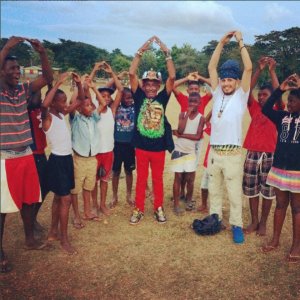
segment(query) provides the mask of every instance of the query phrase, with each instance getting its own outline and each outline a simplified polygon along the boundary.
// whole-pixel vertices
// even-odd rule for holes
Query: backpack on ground
[[[211,214],[213,215],[209,215],[202,220],[197,219],[196,218],[191,226],[191,227],[195,232],[196,234],[204,236],[205,235],[214,235],[220,232],[221,230],[221,225],[219,222],[218,218],[218,214]]]

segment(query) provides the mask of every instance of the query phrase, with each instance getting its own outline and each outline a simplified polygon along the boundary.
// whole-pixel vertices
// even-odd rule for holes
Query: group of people
[[[152,176],[154,218],[158,224],[165,224],[167,220],[164,208],[163,176],[166,150],[171,153],[171,170],[175,173],[173,189],[174,214],[181,217],[185,212],[180,206],[180,199],[186,199],[185,211],[199,211],[208,212],[208,194],[210,198],[209,214],[217,214],[222,228],[222,213],[223,185],[225,181],[230,207],[230,224],[232,228],[234,244],[244,243],[244,235],[255,231],[258,236],[266,235],[266,224],[273,198],[277,197],[272,241],[260,249],[264,254],[279,247],[279,239],[287,208],[291,202],[293,221],[293,244],[285,261],[296,264],[300,258],[300,79],[295,73],[279,84],[275,71],[276,62],[272,58],[264,57],[259,60],[258,68],[252,77],[252,63],[240,31],[230,31],[220,39],[208,66],[209,78],[205,78],[194,72],[176,81],[176,73],[170,52],[164,43],[154,35],[137,51],[130,68],[117,76],[106,62],[97,62],[91,74],[79,75],[73,72],[62,73],[54,85],[50,63],[43,45],[37,40],[12,36],[1,51],[1,272],[9,272],[11,268],[5,258],[2,242],[6,214],[20,211],[24,225],[27,250],[53,250],[52,241],[59,240],[62,251],[67,254],[76,254],[77,250],[69,242],[67,231],[70,207],[73,207],[74,215],[73,226],[79,229],[86,227],[82,220],[99,221],[99,211],[107,215],[118,205],[118,187],[122,164],[126,174],[126,202],[134,208],[129,220],[130,225],[138,225],[144,216],[145,198],[150,194],[147,182],[150,165]],[[15,57],[7,55],[16,45],[27,40],[40,55],[43,74],[31,83],[19,84],[20,68]],[[165,55],[168,77],[161,92],[161,74],[151,69],[138,78],[137,70],[144,52],[151,49],[152,42],[157,43]],[[36,240],[33,230],[41,230],[42,226],[37,221],[38,212],[49,190],[54,193],[51,227],[46,242]],[[204,162],[205,171],[201,183],[202,206],[196,207],[193,197],[195,174],[198,166],[204,136],[203,131],[211,136]],[[218,73],[217,69],[222,49],[233,37],[237,40],[244,67],[240,81],[239,64],[232,59],[224,63]],[[181,107],[177,129],[172,130],[165,113],[172,91]],[[260,86],[257,102],[252,92],[261,73],[268,66],[273,85]],[[252,222],[248,227],[243,228],[242,213],[242,192],[249,198]],[[95,73],[102,69],[112,77],[107,85],[97,89],[93,82]],[[242,121],[247,106],[252,119],[245,141],[242,146]],[[67,96],[59,87],[70,77],[76,86],[68,105]],[[113,200],[106,206],[108,182],[112,178]],[[79,214],[78,193],[82,190],[84,209],[83,216]],[[200,97],[200,81],[211,87],[211,91]],[[130,89],[122,86],[120,79],[124,75],[129,75]],[[137,170],[135,200],[132,196],[133,171]],[[287,112],[280,96],[289,89]],[[214,102],[212,111],[204,116],[205,108],[212,98]],[[51,153],[48,160],[45,154],[47,138],[51,145]],[[187,82],[187,96],[178,90],[178,86]],[[261,220],[258,216],[259,196],[263,196]],[[41,99],[41,89],[48,84],[48,90],[44,100]],[[246,162],[242,161],[242,147],[247,149]],[[71,133],[64,118],[68,113]],[[98,205],[98,185],[100,185],[100,200]],[[177,137],[174,144],[173,135]]]

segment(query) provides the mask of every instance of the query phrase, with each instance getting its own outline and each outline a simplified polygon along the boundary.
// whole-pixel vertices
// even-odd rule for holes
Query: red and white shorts
[[[11,213],[19,211],[22,207],[22,203],[25,203],[29,205],[34,204],[32,203],[42,202],[38,175],[33,155],[29,154],[30,155],[25,154],[25,156],[20,156],[16,155],[16,158],[3,159],[1,155],[1,213]]]

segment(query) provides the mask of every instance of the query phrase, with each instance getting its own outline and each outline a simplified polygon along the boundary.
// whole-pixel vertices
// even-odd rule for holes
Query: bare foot
[[[83,220],[92,220],[98,216],[96,214],[88,213],[86,215],[85,213],[82,217]]]
[[[114,210],[116,208],[118,201],[117,199],[113,198],[112,203],[111,201],[108,205],[110,210]]]
[[[35,242],[30,243],[25,245],[24,248],[27,250],[36,250],[51,251],[55,249],[53,245],[44,243],[44,242],[35,241]]]
[[[256,236],[265,236],[266,234],[266,225],[263,225],[260,223],[257,230]]]
[[[90,213],[96,216],[98,216],[98,212],[99,208],[98,207],[94,207],[91,211]]]
[[[110,213],[109,209],[105,206],[101,207],[100,205],[100,211],[104,214],[108,216],[110,215]]]
[[[65,244],[60,244],[60,247],[63,252],[68,255],[73,255],[77,254],[77,250],[68,243],[63,243]]]
[[[45,242],[51,242],[56,241],[61,239],[61,237],[59,233],[49,233],[48,237],[45,239]]]
[[[246,234],[249,234],[257,230],[259,225],[258,223],[254,223],[250,224],[247,228],[243,228],[243,232]]]
[[[202,206],[198,206],[197,209],[197,211],[199,211],[207,213],[208,211],[208,207],[206,206],[200,205]]]

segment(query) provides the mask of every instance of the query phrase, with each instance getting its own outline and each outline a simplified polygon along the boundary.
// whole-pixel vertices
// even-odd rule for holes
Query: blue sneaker
[[[244,237],[241,227],[237,226],[232,226],[233,235],[233,239],[234,243],[239,244],[243,243],[244,241]]]

